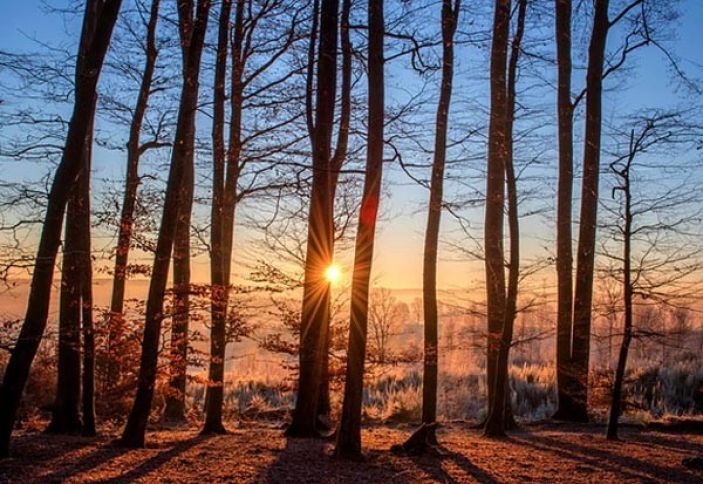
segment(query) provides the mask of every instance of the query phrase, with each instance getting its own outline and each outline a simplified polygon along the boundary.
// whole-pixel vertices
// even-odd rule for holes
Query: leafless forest
[[[23,32],[10,50],[0,44],[0,369],[0,481],[112,480],[303,482],[468,481],[700,481],[703,477],[703,304],[703,58],[694,45],[703,7],[692,0],[54,0],[35,6],[48,23],[60,24],[60,42]]]

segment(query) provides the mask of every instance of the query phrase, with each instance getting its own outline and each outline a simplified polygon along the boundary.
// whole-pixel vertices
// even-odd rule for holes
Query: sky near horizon
[[[379,227],[374,266],[374,274],[378,285],[396,288],[417,288],[422,286],[422,254],[426,216],[427,190],[412,184],[397,167],[389,167],[386,176],[387,196],[381,209],[385,217]],[[604,100],[605,124],[624,113],[633,113],[643,108],[677,105],[685,101],[674,88],[663,55],[655,49],[647,49],[638,53],[632,70],[628,74],[627,85],[624,89],[619,83],[617,92],[606,92]],[[75,42],[80,27],[76,19],[66,20],[59,14],[46,12],[43,0],[27,0],[18,2],[5,0],[0,7],[5,27],[0,32],[0,50],[10,52],[30,51],[36,48],[35,40],[51,45]],[[703,67],[700,27],[703,23],[703,0],[686,0],[681,2],[682,14],[675,29],[676,39],[672,45],[684,68],[699,76]],[[448,289],[468,288],[476,285],[483,275],[476,269],[476,262],[468,263],[452,252],[446,250],[441,253],[438,274],[438,287]],[[544,254],[543,245],[553,238],[553,227],[546,217],[533,217],[525,220],[526,238],[524,242],[526,256]],[[123,154],[97,150],[95,166],[101,177],[123,177]],[[16,162],[2,163],[5,176],[21,178],[34,175]],[[406,81],[402,74],[397,76],[389,75],[389,97],[401,91]],[[201,258],[194,262],[196,278],[207,278],[207,260]],[[458,57],[457,84],[461,85],[461,76],[470,73],[470,63]],[[340,260],[344,271],[349,273],[351,261],[347,255]],[[456,231],[452,227],[445,212],[443,220],[443,230]],[[49,4],[56,6],[66,5],[58,0],[49,0]],[[475,226],[475,231],[481,230],[480,217]],[[550,161],[552,174],[555,178],[555,169]],[[548,199],[545,205],[554,205]]]

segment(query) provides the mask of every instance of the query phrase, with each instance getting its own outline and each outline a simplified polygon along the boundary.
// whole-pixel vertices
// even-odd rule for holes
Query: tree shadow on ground
[[[670,481],[689,482],[698,480],[700,477],[682,468],[664,467],[642,459],[623,454],[581,444],[571,441],[563,441],[548,436],[526,433],[521,436],[516,436],[514,442],[518,445],[526,446],[538,451],[551,453],[562,459],[569,460],[576,463],[612,472],[622,479],[641,481],[651,479],[669,482]],[[633,441],[632,445],[639,445],[637,441]],[[673,466],[678,466],[680,462],[675,462]]]
[[[404,475],[408,473],[408,468],[399,464],[390,451],[371,450],[365,453],[362,461],[355,461],[335,458],[333,454],[334,446],[332,441],[320,439],[310,439],[288,438],[283,449],[279,450],[275,460],[271,463],[265,464],[258,470],[257,482],[287,482],[293,479],[297,481],[309,483],[326,482],[405,482]]]
[[[661,434],[658,430],[656,434],[643,433],[637,436],[637,443],[639,444],[656,448],[662,448],[682,452],[694,452],[700,455],[703,455],[703,445],[683,438],[679,435],[674,434],[672,435]],[[628,437],[626,433],[623,440],[627,440]]]
[[[13,436],[10,458],[6,459],[0,459],[0,476],[6,475],[13,476],[18,479],[36,469],[51,467],[54,461],[62,459],[69,453],[88,447],[93,447],[102,439],[98,437],[89,437],[69,435],[48,434],[43,432],[33,432]]]
[[[168,463],[173,459],[212,437],[212,435],[205,435],[200,433],[184,441],[177,442],[173,447],[158,454],[148,459],[127,472],[113,479],[111,479],[107,482],[129,482],[145,476],[157,470]]]
[[[99,447],[89,454],[81,458],[76,462],[56,470],[42,479],[51,482],[55,482],[78,477],[103,465],[129,452],[142,452],[137,450],[120,447],[113,442],[109,442]],[[209,438],[198,434],[189,439],[168,444],[169,448],[145,460],[135,467],[116,477],[108,479],[107,482],[129,482],[145,476],[157,470],[176,457]]]
[[[78,435],[70,435],[52,434],[40,431],[17,435],[12,437],[11,448],[11,457],[21,457],[28,454],[33,454],[33,462],[42,463],[61,457],[66,453],[86,447],[93,446],[100,440],[100,437],[89,437]],[[61,445],[48,446],[44,445],[48,440],[61,443]],[[40,453],[35,452],[40,446],[44,450]]]
[[[442,482],[463,482],[469,479],[480,483],[489,484],[493,484],[500,481],[490,473],[476,465],[466,456],[450,449],[443,445],[439,445],[435,452],[419,455],[412,455],[408,456],[413,463],[424,471],[429,477]],[[454,477],[448,473],[443,464],[449,461],[460,470],[463,475]]]
[[[72,478],[88,472],[103,464],[112,460],[128,452],[128,449],[118,447],[111,443],[105,443],[90,453],[82,457],[77,461],[68,465],[63,465],[41,479],[51,482],[57,482]]]

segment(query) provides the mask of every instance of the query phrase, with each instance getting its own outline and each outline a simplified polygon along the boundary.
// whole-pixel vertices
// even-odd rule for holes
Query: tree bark
[[[81,339],[82,285],[84,258],[84,250],[90,246],[90,212],[85,210],[85,204],[89,203],[90,189],[90,162],[94,114],[92,114],[80,157],[81,171],[67,207],[59,316],[58,375],[57,381],[56,399],[47,432],[61,434],[79,434],[82,427],[80,415],[81,385]],[[97,16],[100,6],[96,1],[86,5],[91,9],[91,14],[84,17],[75,74],[76,85],[85,63],[87,51],[95,34]],[[85,228],[84,218],[87,218],[88,234],[82,232]]]
[[[183,179],[181,205],[176,226],[173,250],[173,308],[171,332],[169,386],[164,413],[164,419],[169,423],[181,424],[186,422],[186,407],[185,403],[187,367],[188,337],[190,314],[190,284],[191,280],[190,261],[190,234],[194,184],[193,145],[189,149],[189,158]],[[187,136],[189,140],[194,140],[194,131]]]
[[[173,245],[173,308],[171,334],[169,387],[164,414],[164,421],[182,425],[186,420],[185,396],[186,392],[188,339],[190,312],[191,273],[190,268],[190,234],[194,188],[194,157],[195,123],[188,123],[188,129],[183,138],[185,156],[183,177],[180,189],[179,207]],[[193,20],[186,15],[181,15],[179,19],[179,29],[183,66],[182,79],[187,79],[189,75],[188,55],[193,39]],[[192,14],[192,7],[187,11]]]
[[[182,424],[186,421],[186,408],[185,404],[187,369],[188,337],[190,314],[191,271],[190,266],[190,235],[194,189],[194,157],[195,123],[191,123],[184,138],[184,143],[189,144],[185,149],[188,154],[185,160],[185,168],[180,197],[180,203],[173,248],[173,308],[171,336],[170,370],[169,389],[164,416],[165,420],[173,423]],[[185,79],[190,75],[188,71],[188,55],[193,39],[193,28],[192,19],[182,15],[179,27],[183,65],[183,78]],[[192,8],[187,11],[192,14]]]
[[[486,198],[484,235],[486,283],[487,293],[488,339],[487,356],[487,379],[489,391],[489,412],[484,431],[487,436],[502,435],[503,431],[503,412],[498,413],[493,410],[498,407],[502,410],[504,405],[505,383],[504,376],[499,373],[500,368],[499,357],[506,318],[506,304],[503,237],[503,218],[505,199],[505,169],[508,145],[507,121],[506,70],[510,17],[510,0],[496,0],[495,7],[491,56],[491,108],[489,128]]]
[[[84,169],[78,180],[78,191],[80,199],[78,205],[80,229],[80,275],[81,309],[83,344],[82,399],[82,413],[83,421],[81,433],[85,436],[96,436],[95,407],[95,348],[93,310],[92,266],[91,243],[91,207],[90,174],[92,162],[92,124],[84,149]]]
[[[346,458],[359,458],[361,454],[361,414],[368,319],[369,286],[373,257],[378,207],[380,201],[382,177],[384,137],[384,0],[369,0],[368,13],[369,38],[368,49],[368,119],[367,158],[363,191],[356,242],[352,286],[350,327],[345,387],[342,411],[336,442],[335,455]]]
[[[589,48],[589,56],[587,72],[586,119],[579,236],[574,301],[573,343],[572,358],[575,381],[572,397],[574,401],[573,420],[588,421],[588,387],[591,321],[597,216],[602,117],[602,84],[605,49],[609,26],[608,11],[609,0],[595,0],[595,6],[593,31]]]
[[[300,362],[297,397],[292,422],[285,433],[292,437],[312,437],[317,435],[316,423],[322,365],[330,309],[329,285],[323,274],[332,261],[333,244],[332,175],[330,155],[336,91],[336,77],[338,0],[322,0],[320,20],[319,57],[317,76],[317,94],[313,143],[313,177],[308,228],[301,327]]]
[[[134,214],[139,183],[139,175],[138,170],[141,153],[140,138],[141,130],[149,99],[158,52],[156,46],[156,30],[160,0],[152,0],[146,38],[146,58],[139,91],[130,127],[127,145],[127,168],[125,180],[125,190],[123,199],[115,261],[108,330],[107,345],[109,355],[106,386],[108,395],[112,395],[122,370],[119,365],[119,358],[115,358],[116,352],[115,347],[119,345],[122,333],[127,267],[134,221]]]
[[[556,361],[558,401],[558,408],[553,418],[571,420],[578,416],[573,398],[575,383],[571,357],[572,335],[573,293],[572,214],[573,182],[574,175],[573,160],[573,106],[571,90],[572,63],[571,58],[571,28],[572,0],[558,0],[556,4],[556,16],[555,31],[557,47],[558,82],[557,95],[559,157],[558,194],[557,207],[557,312]]]
[[[59,308],[59,334],[56,397],[52,412],[52,419],[46,431],[50,433],[65,434],[79,434],[82,426],[79,407],[81,388],[81,344],[80,340],[81,308],[81,275],[80,232],[81,228],[78,205],[82,202],[79,190],[74,190],[68,203],[66,219],[65,236],[61,274],[61,288]]]
[[[513,144],[513,131],[516,93],[517,71],[527,7],[527,0],[518,0],[518,13],[516,31],[512,43],[507,75],[505,118],[504,165],[508,199],[507,208],[510,250],[507,293],[505,303],[505,311],[495,369],[494,395],[485,426],[485,434],[491,436],[502,436],[507,428],[515,425],[510,403],[509,368],[509,351],[512,344],[513,329],[516,316],[520,266],[519,223],[517,185],[514,167]]]
[[[50,191],[31,284],[26,315],[21,331],[6,368],[2,386],[0,390],[0,456],[8,456],[10,439],[22,393],[28,377],[30,368],[46,326],[49,308],[54,266],[59,246],[66,204],[82,168],[81,154],[95,108],[97,83],[121,4],[121,0],[105,0],[100,4],[99,13],[93,13],[93,3],[87,4],[85,16],[96,15],[98,19],[96,23],[97,27],[90,46],[86,51],[85,64],[76,84],[74,105],[62,159],[55,173]]]
[[[515,116],[517,73],[522,40],[524,34],[527,0],[518,0],[518,9],[516,31],[512,41],[510,56],[508,65],[507,96],[507,118],[506,122],[507,140],[507,147],[505,169],[507,196],[507,215],[509,231],[509,261],[508,274],[504,333],[501,348],[508,347],[512,344],[512,333],[517,315],[517,302],[519,286],[520,264],[520,236],[517,183],[514,166],[513,131]],[[505,382],[504,425],[506,430],[517,426],[513,415],[510,392],[508,363],[506,354]],[[509,336],[505,329],[508,325]]]
[[[192,139],[188,139],[194,132],[195,115],[197,107],[200,65],[211,0],[198,0],[196,20],[191,23],[193,4],[192,0],[183,0],[178,3],[180,28],[189,30],[189,40],[184,71],[185,75],[181,94],[175,139],[166,191],[166,195],[148,295],[141,359],[136,397],[121,439],[121,444],[128,447],[143,447],[146,427],[150,411],[156,377],[160,334],[163,317],[163,304],[169,269],[171,254],[174,243],[177,220],[181,210],[183,193],[182,185],[186,180],[193,144]]]
[[[631,268],[632,260],[632,225],[633,219],[630,168],[635,155],[635,144],[634,133],[632,131],[630,141],[630,152],[627,164],[618,174],[622,180],[621,190],[624,197],[624,223],[622,228],[623,244],[623,287],[624,319],[624,331],[616,369],[606,434],[607,440],[617,440],[619,419],[621,410],[622,390],[625,374],[629,349],[631,343],[633,330],[633,296],[634,290],[632,280],[632,272]]]
[[[241,55],[243,31],[244,0],[237,0],[237,4],[232,49],[231,113],[229,149],[225,151],[224,133],[225,99],[225,87],[231,5],[231,1],[223,2],[220,19],[215,79],[213,137],[213,145],[215,149],[213,178],[212,239],[211,279],[212,285],[211,311],[212,317],[211,344],[211,353],[206,400],[204,433],[225,433],[222,417],[224,382],[224,365],[226,346],[226,323],[228,310],[232,241],[237,177],[238,179],[242,100],[241,80],[243,68]]]
[[[461,2],[456,0],[452,6],[452,0],[442,0],[441,20],[443,47],[442,77],[435,126],[435,143],[430,188],[430,195],[424,248],[423,267],[424,352],[423,365],[422,423],[419,431],[425,434],[423,438],[413,437],[406,443],[406,448],[411,440],[421,446],[437,443],[435,434],[437,414],[438,362],[438,319],[437,296],[437,261],[439,234],[442,210],[444,177],[447,143],[448,118],[452,91],[454,56],[454,35],[456,30]]]
[[[340,107],[340,117],[335,150],[331,163],[332,174],[331,205],[333,212],[340,171],[346,159],[348,148],[348,140],[351,109],[352,59],[353,52],[350,37],[350,28],[349,21],[351,9],[351,0],[343,0],[340,24],[340,39],[342,55]],[[330,329],[332,309],[331,308],[332,300],[331,293],[327,300],[329,305],[325,344],[325,349],[323,353],[322,371],[317,412],[318,413],[317,424],[324,430],[329,429],[329,421],[331,408],[329,390],[329,356],[331,341]],[[332,238],[334,244],[335,233]]]

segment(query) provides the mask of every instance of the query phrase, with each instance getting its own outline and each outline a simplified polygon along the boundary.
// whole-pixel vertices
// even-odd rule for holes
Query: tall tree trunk
[[[517,71],[527,7],[527,0],[518,0],[518,13],[516,31],[512,42],[506,89],[506,106],[505,171],[508,201],[507,213],[508,219],[510,252],[505,315],[497,361],[493,405],[489,411],[485,429],[487,435],[503,435],[506,429],[515,426],[511,405],[509,381],[509,352],[512,342],[514,323],[516,316],[520,266],[519,222],[517,184],[514,167],[513,140],[513,133],[516,93]]]
[[[176,226],[173,253],[173,308],[171,334],[169,383],[169,389],[164,412],[164,420],[173,423],[186,423],[186,407],[185,403],[187,366],[188,336],[190,315],[190,281],[191,277],[190,264],[190,235],[194,182],[193,150],[191,146],[182,186],[182,192],[181,205]],[[194,140],[194,131],[187,137]]]
[[[361,414],[368,320],[369,285],[373,258],[377,215],[381,192],[384,137],[384,7],[383,0],[369,0],[368,11],[369,40],[368,47],[368,119],[367,158],[363,191],[356,242],[352,286],[350,327],[345,387],[341,418],[337,435],[335,455],[347,458],[358,458],[361,454]]]
[[[183,0],[178,3],[180,28],[187,31],[186,35],[189,39],[184,74],[175,139],[161,223],[148,294],[141,359],[136,397],[121,439],[121,444],[128,447],[143,447],[146,427],[150,411],[156,377],[160,334],[163,317],[163,305],[172,249],[174,244],[177,220],[181,211],[183,193],[182,184],[187,181],[188,165],[192,155],[195,118],[197,108],[200,64],[211,0],[198,0],[196,19],[192,21],[193,1]]]
[[[92,159],[92,125],[84,149],[84,170],[78,179],[78,191],[80,198],[78,206],[80,229],[80,258],[81,315],[82,323],[83,346],[82,397],[82,415],[83,419],[82,432],[83,436],[94,436],[96,432],[95,411],[95,351],[93,307],[91,236],[91,207],[90,174]]]
[[[508,157],[509,142],[508,123],[508,104],[506,88],[506,67],[508,52],[508,38],[510,30],[510,0],[496,0],[495,15],[493,21],[493,44],[491,50],[491,113],[488,137],[488,162],[486,182],[486,202],[484,243],[486,258],[486,289],[488,312],[488,358],[487,371],[489,394],[489,410],[484,431],[487,436],[504,435],[505,395],[507,365],[507,352],[511,341],[506,342],[507,331],[513,327],[506,324],[506,308],[505,277],[503,247],[503,213],[505,201],[505,168]],[[503,365],[504,353],[506,357]]]
[[[190,292],[191,288],[190,253],[190,235],[194,187],[194,158],[195,122],[188,125],[189,132],[184,135],[184,143],[188,144],[184,175],[181,187],[179,211],[176,224],[173,248],[173,313],[172,318],[169,387],[164,416],[165,420],[174,423],[186,423],[186,408],[185,403],[187,368],[188,336],[190,315]],[[188,57],[192,39],[192,19],[183,16],[179,26],[184,80],[188,77]],[[187,11],[192,14],[192,7]]]
[[[335,150],[331,163],[332,174],[331,203],[333,212],[339,175],[347,155],[349,129],[351,110],[352,60],[352,46],[350,38],[350,28],[349,21],[351,9],[351,0],[343,0],[340,24],[340,35],[342,55],[340,106],[340,118]],[[329,419],[331,408],[329,390],[329,356],[331,341],[330,327],[332,310],[331,309],[332,299],[330,294],[328,301],[329,307],[326,333],[325,350],[323,354],[322,370],[317,411],[318,415],[317,424],[329,430]],[[332,233],[333,242],[336,234]]]
[[[606,40],[609,27],[608,12],[609,0],[595,0],[594,24],[589,50],[589,56],[587,72],[586,117],[580,220],[574,304],[573,340],[572,360],[575,379],[574,391],[572,395],[574,406],[572,420],[588,421],[588,387],[591,321],[596,234],[602,118],[602,82]]]
[[[82,283],[85,245],[83,217],[88,217],[88,247],[90,236],[90,214],[83,209],[89,195],[90,177],[89,173],[94,115],[92,115],[81,152],[81,171],[67,208],[60,302],[58,368],[56,399],[47,432],[54,433],[76,434],[81,432],[82,425],[79,411],[81,391],[81,343]],[[85,15],[82,27],[78,58],[76,65],[75,78],[77,84],[86,60],[87,51],[95,34],[97,16],[100,7],[98,3],[94,2],[88,5],[92,10],[91,15]]]
[[[215,364],[214,358],[219,342],[218,330],[223,325],[226,318],[226,308],[223,283],[224,277],[223,249],[222,244],[224,203],[225,165],[225,142],[224,138],[227,62],[231,8],[231,0],[223,0],[220,11],[214,82],[212,139],[213,143],[213,200],[211,210],[211,341],[210,380]],[[205,407],[207,432],[224,430],[220,419],[217,418],[212,430],[207,419],[213,419],[210,402],[211,394],[210,386],[216,384],[209,380]],[[215,402],[214,407],[219,407],[219,402]]]
[[[428,444],[436,444],[435,432],[437,415],[438,363],[438,318],[437,295],[437,261],[439,233],[442,209],[444,176],[446,156],[448,119],[452,91],[454,56],[454,39],[460,8],[460,0],[443,0],[441,14],[443,49],[442,77],[435,126],[435,144],[430,187],[430,195],[424,248],[423,269],[424,352],[422,408],[422,426],[403,446],[409,451],[417,450],[409,448],[413,443],[417,443],[420,451]]]
[[[621,408],[622,392],[630,344],[632,339],[633,327],[633,289],[631,269],[632,249],[632,224],[633,220],[630,168],[636,152],[634,130],[630,139],[630,152],[627,164],[618,174],[622,180],[621,190],[624,197],[624,224],[622,228],[623,244],[623,277],[624,331],[619,353],[612,392],[612,396],[606,435],[608,440],[617,440],[619,419]]]
[[[559,162],[557,213],[557,317],[556,358],[558,405],[554,418],[558,419],[571,420],[578,416],[574,399],[575,377],[571,360],[573,300],[572,208],[574,168],[573,163],[573,106],[571,90],[572,63],[571,58],[571,28],[572,4],[571,0],[557,0],[556,5],[556,14],[555,31],[557,51],[558,78],[557,95]]]
[[[127,145],[127,170],[125,180],[125,188],[121,214],[115,262],[108,329],[107,346],[109,355],[106,386],[108,395],[112,395],[122,372],[117,355],[122,334],[125,291],[127,269],[134,219],[134,214],[139,183],[138,167],[142,149],[140,142],[140,134],[149,99],[158,52],[156,46],[156,30],[160,0],[152,0],[146,38],[146,58],[139,91],[130,127]]]
[[[503,236],[503,219],[505,196],[505,168],[508,136],[507,126],[506,70],[510,17],[510,0],[496,0],[491,57],[491,108],[489,129],[486,198],[484,237],[487,298],[488,336],[487,355],[487,371],[489,414],[486,424],[485,431],[487,435],[499,434],[502,427],[502,414],[494,415],[495,422],[491,419],[496,403],[496,393],[504,394],[503,385],[498,385],[498,360],[505,320],[506,307]],[[497,420],[501,424],[499,429],[494,429]],[[497,405],[502,408],[504,401],[499,401]]]
[[[62,159],[55,173],[50,191],[31,284],[26,315],[21,331],[6,368],[2,386],[0,390],[0,456],[8,456],[10,439],[22,393],[28,377],[30,368],[46,326],[50,301],[54,267],[59,246],[66,205],[76,181],[82,170],[81,156],[95,108],[97,83],[122,0],[103,0],[95,10],[96,0],[86,5],[85,16],[97,16],[96,30],[89,47],[86,51],[84,66],[76,84],[74,105]]]
[[[330,157],[336,90],[337,29],[339,0],[322,0],[320,20],[319,56],[317,76],[317,100],[315,110],[315,124],[313,128],[313,177],[308,229],[301,325],[300,363],[297,398],[292,421],[286,432],[287,436],[298,437],[317,436],[316,422],[322,366],[330,308],[328,283],[323,274],[332,261],[333,245],[332,174]]]
[[[520,264],[520,235],[517,182],[514,165],[513,130],[515,117],[517,73],[527,10],[527,0],[518,0],[518,14],[516,32],[512,41],[510,58],[508,66],[507,96],[508,110],[507,129],[508,135],[506,165],[506,184],[508,201],[507,213],[509,232],[510,253],[507,288],[506,313],[506,323],[513,327],[517,316],[517,303],[519,288]],[[505,429],[517,428],[512,408],[508,372],[506,376],[505,417]]]
[[[81,275],[80,232],[81,228],[78,205],[82,202],[79,190],[74,190],[68,203],[65,232],[65,237],[61,275],[61,287],[59,313],[58,375],[56,390],[56,397],[52,412],[52,419],[46,432],[62,434],[78,434],[82,427],[79,408],[81,389],[80,325],[81,319]]]
[[[204,433],[224,433],[225,429],[222,420],[222,410],[224,391],[224,365],[226,345],[226,325],[228,309],[233,225],[237,177],[233,178],[233,172],[239,172],[239,151],[242,102],[241,77],[241,51],[243,35],[244,0],[237,0],[237,5],[232,46],[232,76],[231,109],[229,150],[225,151],[224,132],[225,100],[225,87],[231,5],[230,1],[223,2],[220,18],[215,79],[215,110],[212,135],[215,148],[213,179],[212,238],[211,278],[212,286],[211,309],[212,319],[211,342],[211,355],[206,400]],[[236,153],[231,150],[236,143]]]

